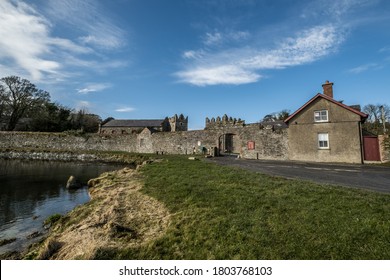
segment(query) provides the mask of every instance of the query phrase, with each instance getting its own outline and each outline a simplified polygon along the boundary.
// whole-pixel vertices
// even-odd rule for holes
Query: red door
[[[365,136],[363,137],[364,141],[364,160],[369,161],[378,161],[382,160],[380,158],[379,146],[378,137],[374,136]]]

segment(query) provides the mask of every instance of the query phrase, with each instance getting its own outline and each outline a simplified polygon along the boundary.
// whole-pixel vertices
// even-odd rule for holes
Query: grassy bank
[[[78,208],[60,220],[56,230],[45,245],[71,246],[64,248],[64,252],[75,252],[72,243],[87,242],[91,239],[97,240],[96,233],[103,241],[98,242],[88,254],[84,252],[86,245],[79,249],[81,253],[70,258],[115,259],[390,259],[390,195],[316,184],[304,181],[283,179],[227,167],[222,167],[206,161],[192,161],[180,156],[164,156],[162,161],[144,165],[138,173],[128,172],[106,175],[92,191],[97,198],[86,205]],[[147,230],[153,227],[158,230],[145,234]]]
[[[145,182],[142,192],[164,203],[172,215],[172,221],[164,236],[145,245],[129,249],[109,250],[101,250],[97,258],[143,259],[390,259],[390,196],[357,190],[316,184],[303,181],[282,179],[231,168],[223,167],[201,161],[192,161],[178,157],[171,157],[168,161],[145,166],[142,170]]]

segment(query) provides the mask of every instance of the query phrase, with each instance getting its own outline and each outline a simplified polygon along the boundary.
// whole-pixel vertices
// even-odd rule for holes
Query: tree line
[[[27,80],[16,76],[8,76],[0,79],[0,130],[13,131],[15,130],[22,131],[61,132],[71,130],[77,130],[85,132],[97,132],[99,124],[101,120],[99,116],[89,113],[85,110],[77,110],[66,107],[58,103],[51,101],[50,95],[47,91],[37,88],[34,84]]]

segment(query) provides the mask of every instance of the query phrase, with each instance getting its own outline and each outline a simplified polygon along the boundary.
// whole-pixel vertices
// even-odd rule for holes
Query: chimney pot
[[[332,83],[327,80],[325,83],[325,84],[322,85],[323,89],[323,94],[328,96],[332,98],[333,98],[333,84],[335,83]]]

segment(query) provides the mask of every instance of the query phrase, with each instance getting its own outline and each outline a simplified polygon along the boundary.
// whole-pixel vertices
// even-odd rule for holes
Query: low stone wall
[[[43,133],[21,132],[0,132],[0,149],[8,149],[12,150],[19,149],[33,150],[35,149],[47,151],[75,151],[79,152],[86,151],[125,151],[134,152],[136,149],[135,145],[136,143],[136,135],[116,136],[101,136],[97,134],[87,134],[83,136],[71,135],[64,133]]]
[[[0,153],[0,158],[5,159],[14,159],[33,160],[56,161],[72,161],[93,162],[103,160],[99,156],[92,154],[83,154],[85,153],[80,154],[65,152],[61,153],[51,152],[41,152],[11,151],[4,151]]]
[[[218,149],[223,135],[229,134],[234,135],[234,152],[240,154],[243,158],[258,159],[287,159],[287,133],[285,129],[277,131],[266,129],[262,129],[256,126],[235,128],[213,130],[180,131],[176,132],[156,132],[152,133],[149,129],[144,129],[140,134],[120,135],[89,134],[81,136],[71,135],[64,133],[42,133],[20,132],[0,132],[0,150],[18,151],[23,150],[46,152],[54,152],[59,151],[63,152],[112,151],[121,151],[141,153],[190,154],[211,153],[214,149]]]

